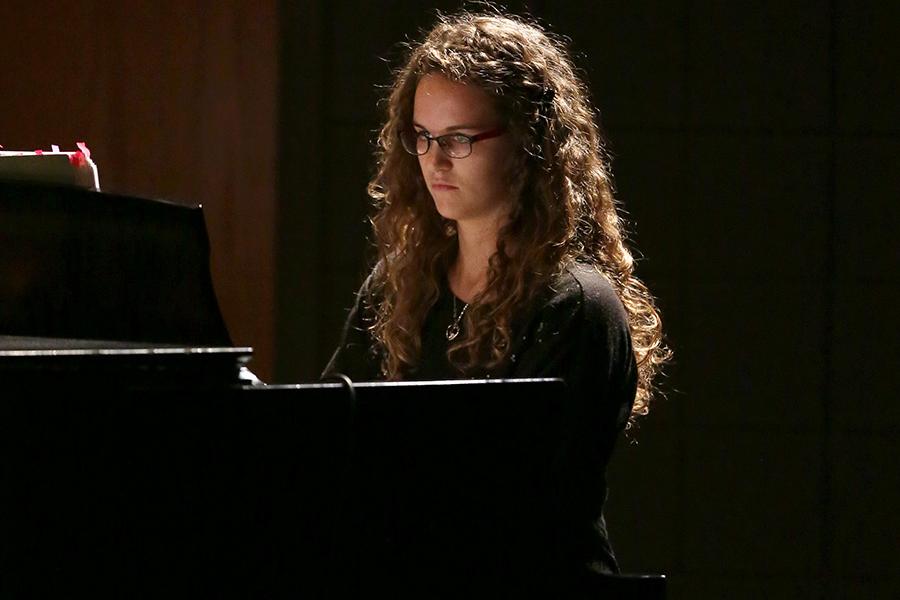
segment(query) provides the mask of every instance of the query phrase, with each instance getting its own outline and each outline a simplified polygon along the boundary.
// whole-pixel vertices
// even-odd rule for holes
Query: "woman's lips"
[[[437,190],[443,190],[445,191],[450,190],[454,190],[458,189],[457,187],[449,184],[443,183],[432,183],[432,189]]]

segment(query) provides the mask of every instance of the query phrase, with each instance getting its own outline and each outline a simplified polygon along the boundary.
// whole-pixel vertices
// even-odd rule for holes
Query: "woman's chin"
[[[463,216],[462,212],[456,203],[439,200],[435,199],[435,206],[438,213],[445,219],[457,221]]]

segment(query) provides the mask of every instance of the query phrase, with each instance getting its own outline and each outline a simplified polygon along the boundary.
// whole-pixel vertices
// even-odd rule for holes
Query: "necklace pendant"
[[[468,303],[466,303],[460,312],[456,315],[454,320],[447,328],[445,333],[447,340],[452,341],[459,335],[461,321],[468,307]],[[456,297],[453,295],[453,313],[456,314]]]

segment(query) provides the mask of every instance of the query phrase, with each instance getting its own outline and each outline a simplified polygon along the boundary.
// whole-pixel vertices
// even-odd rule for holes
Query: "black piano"
[[[546,583],[559,590],[552,575],[554,534],[548,510],[550,461],[559,439],[558,380],[385,383],[326,381],[273,386],[241,377],[253,349],[234,346],[219,311],[209,274],[209,246],[201,208],[66,187],[8,182],[0,188],[0,597],[161,597],[322,598],[384,595],[415,598],[532,595]]]

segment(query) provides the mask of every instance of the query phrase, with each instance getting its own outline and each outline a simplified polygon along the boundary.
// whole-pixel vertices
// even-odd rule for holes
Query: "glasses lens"
[[[447,155],[453,158],[463,158],[468,156],[471,152],[471,141],[466,135],[449,135],[439,138],[440,145]]]
[[[407,152],[413,155],[421,155],[428,151],[428,140],[424,135],[414,130],[406,130],[401,133],[400,137],[402,145]]]

